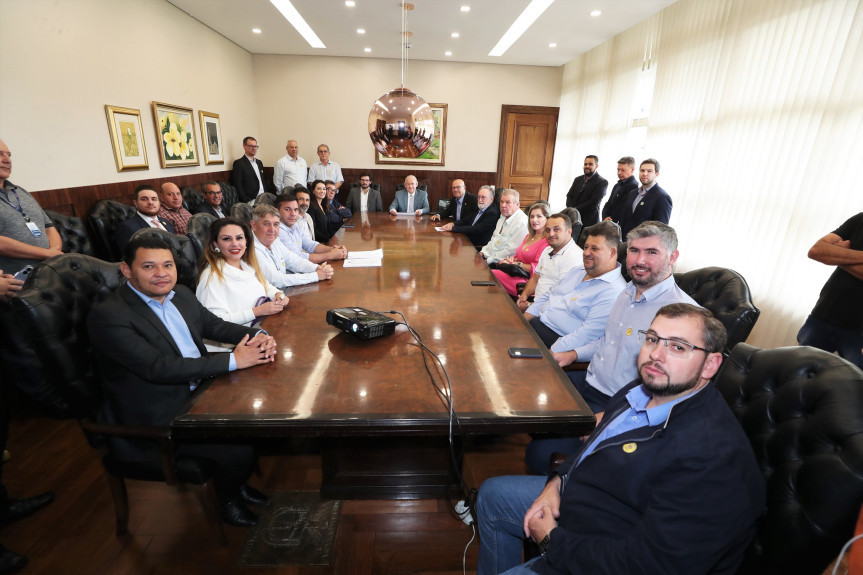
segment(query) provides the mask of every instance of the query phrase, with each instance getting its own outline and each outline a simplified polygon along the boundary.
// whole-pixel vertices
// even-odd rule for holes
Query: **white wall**
[[[230,162],[224,167],[217,165],[161,169],[151,102],[158,101],[195,109],[195,138],[200,151],[200,136],[197,113],[200,109],[219,114],[227,159],[242,154],[242,133],[258,129],[254,103],[249,96],[253,85],[251,55],[163,0],[3,0],[0,4],[0,73],[2,84],[0,99],[0,136],[14,153],[12,181],[32,191],[98,184],[230,169]],[[117,173],[104,110],[104,104],[141,109],[150,170]]]
[[[268,167],[284,155],[287,139],[296,139],[300,145],[300,155],[310,162],[317,162],[316,147],[325,142],[331,147],[331,158],[343,167],[358,168],[374,168],[374,151],[368,135],[368,115],[374,100],[399,85],[401,80],[400,61],[382,59],[264,55],[254,55],[255,95],[258,111],[260,157]],[[563,68],[410,61],[405,85],[416,92],[429,103],[448,103],[446,166],[439,170],[496,171],[501,108],[502,104],[545,106],[559,106]]]

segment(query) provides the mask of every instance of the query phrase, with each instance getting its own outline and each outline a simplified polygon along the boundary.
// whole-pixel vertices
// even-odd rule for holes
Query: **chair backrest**
[[[52,220],[62,240],[63,253],[80,253],[93,256],[94,254],[90,239],[85,225],[82,219],[49,210],[44,211]]]
[[[237,202],[239,203],[234,204],[230,212],[231,217],[238,219],[247,223],[251,222],[252,214],[252,206],[242,202]]]
[[[188,186],[183,188],[181,192],[183,199],[183,205],[189,212],[194,214],[205,202],[203,195],[199,190],[190,186]]]
[[[437,211],[440,213],[444,211],[449,205],[450,204],[450,200],[446,199],[440,199],[438,202],[438,207]]]
[[[177,271],[177,283],[187,286],[193,292],[195,292],[197,283],[198,271],[198,258],[195,247],[187,236],[174,234],[166,231],[154,228],[144,228],[135,232],[132,236],[132,239],[142,234],[153,234],[160,237],[169,243]]]
[[[54,383],[58,392],[69,405],[76,416],[94,418],[101,401],[101,385],[93,370],[93,354],[86,326],[87,316],[92,306],[104,299],[124,282],[119,264],[80,254],[64,254],[47,260],[34,268],[25,287],[11,303],[22,333],[30,342],[43,365],[46,374]]]
[[[808,347],[789,347],[764,350],[742,343],[736,346],[716,377],[714,384],[729,404],[750,440],[766,482],[767,496],[767,513],[759,519],[756,540],[747,551],[740,574],[820,574],[837,555],[844,542],[853,535],[857,516],[863,503],[863,372],[844,360],[824,351]]]
[[[710,310],[724,325],[728,333],[726,352],[730,351],[738,343],[744,342],[751,332],[760,314],[760,310],[754,305],[747,282],[740,274],[730,269],[717,267],[707,267],[673,275],[679,287],[703,307]]]
[[[273,193],[265,192],[259,195],[255,199],[255,205],[274,205],[276,197]]]
[[[134,216],[137,208],[112,200],[99,200],[93,207],[88,216],[96,256],[107,261],[118,262],[122,259],[122,255],[116,242],[115,231],[118,224]]]
[[[426,191],[427,193],[427,184],[423,183],[418,183],[417,190]],[[398,184],[396,190],[404,190],[406,189],[403,183],[399,183],[401,184]]]
[[[239,201],[239,197],[235,187],[229,183],[221,181],[220,180],[219,185],[223,192],[222,205],[223,210],[230,210],[234,204],[235,204]],[[265,184],[265,190],[266,188],[266,182]]]
[[[361,185],[359,181],[351,182],[350,189],[351,191],[355,189],[360,189]],[[380,183],[370,183],[370,189],[376,190],[376,191],[380,192]],[[402,184],[401,189],[404,189],[404,186]]]
[[[205,213],[198,213],[191,217],[187,224],[187,236],[192,244],[199,262],[203,252],[204,244],[207,240],[209,227],[217,218],[211,214]]]

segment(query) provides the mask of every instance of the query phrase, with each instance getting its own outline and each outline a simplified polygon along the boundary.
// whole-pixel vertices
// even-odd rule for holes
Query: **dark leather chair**
[[[125,479],[165,482],[169,484],[185,483],[195,485],[198,497],[206,515],[224,545],[226,540],[219,516],[217,497],[212,479],[216,469],[211,461],[185,456],[175,456],[169,427],[127,426],[99,423],[97,418],[102,408],[101,384],[94,368],[92,349],[86,327],[86,318],[92,306],[110,295],[123,281],[118,265],[81,254],[65,254],[48,260],[34,270],[25,289],[11,302],[22,333],[31,342],[46,370],[57,381],[62,383],[60,391],[78,418],[91,446],[104,453],[102,460],[115,505],[117,536],[127,533],[129,512]],[[111,452],[108,439],[112,437],[153,441],[160,446],[161,459],[147,462],[118,460]]]
[[[740,422],[750,440],[766,482],[767,510],[758,523],[756,541],[749,548],[739,574],[766,575],[773,574],[820,575],[837,555],[845,541],[853,535],[856,521],[863,499],[863,372],[839,357],[811,347],[791,347],[764,350],[742,343],[735,347],[715,378],[714,385],[723,395]]]
[[[198,257],[195,247],[190,239],[186,236],[173,234],[164,230],[152,228],[145,228],[134,232],[133,238],[141,234],[154,234],[162,238],[170,244],[174,259],[177,272],[177,282],[189,288],[193,293],[196,289],[198,274]]]
[[[724,325],[728,333],[726,354],[737,344],[745,341],[751,332],[760,314],[760,310],[754,305],[747,282],[740,274],[730,269],[717,267],[708,267],[681,273],[675,273],[674,278],[679,287],[703,307],[710,310]]]
[[[422,183],[418,183],[417,190],[426,191],[427,193],[427,184]],[[401,183],[397,185],[396,191],[400,190],[404,190],[406,189],[403,183]],[[372,184],[373,187],[376,184]]]
[[[355,181],[350,184],[350,191],[353,191],[355,189],[360,189],[361,185],[359,181]],[[380,183],[370,183],[370,189],[380,192]],[[404,189],[403,183],[401,186],[400,184],[400,189]]]
[[[190,186],[188,186],[183,188],[181,192],[183,199],[183,206],[191,213],[195,214],[205,201],[203,195],[199,190]]]
[[[242,202],[238,202],[231,207],[230,216],[236,219],[249,223],[252,217],[252,207],[248,204]]]
[[[275,201],[276,197],[273,193],[265,192],[259,195],[255,199],[255,205],[275,205]]]
[[[136,212],[136,208],[113,200],[100,200],[93,207],[88,216],[96,256],[110,262],[118,262],[123,258],[117,245],[115,237],[115,231],[118,224],[132,217]]]
[[[229,183],[225,182],[219,182],[219,185],[223,192],[222,203],[223,210],[230,210],[234,204],[239,203],[239,197],[235,187]],[[267,186],[266,181],[264,185],[266,191]]]
[[[52,220],[62,240],[62,249],[64,253],[79,253],[93,256],[94,254],[91,242],[85,225],[82,219],[49,210],[44,211]]]
[[[204,244],[207,240],[209,227],[217,218],[211,214],[205,213],[199,213],[192,216],[187,224],[187,235],[195,251],[197,259],[199,262],[204,250]]]

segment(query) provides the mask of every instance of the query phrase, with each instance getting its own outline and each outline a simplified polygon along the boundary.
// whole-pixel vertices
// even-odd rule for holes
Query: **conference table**
[[[274,363],[225,374],[208,383],[171,425],[177,439],[247,439],[303,436],[324,438],[322,495],[349,498],[408,498],[432,495],[453,481],[453,468],[462,464],[453,454],[464,436],[523,433],[587,434],[596,423],[593,414],[500,285],[471,286],[471,280],[495,280],[490,268],[464,235],[437,231],[427,216],[420,217],[372,213],[354,215],[330,242],[348,247],[348,252],[383,250],[380,267],[345,267],[342,261],[333,262],[334,278],[289,290],[290,303],[282,313],[266,318],[261,325],[277,340],[278,350]],[[391,335],[365,341],[326,323],[327,310],[345,307],[402,312],[423,343],[439,357],[446,374],[426,352],[427,371],[421,348],[403,324]],[[510,347],[542,349],[542,359],[510,358]],[[452,398],[452,418],[447,398]]]

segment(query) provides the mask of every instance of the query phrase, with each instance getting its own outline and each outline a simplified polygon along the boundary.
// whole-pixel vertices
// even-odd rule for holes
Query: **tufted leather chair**
[[[11,302],[22,333],[34,347],[48,374],[61,385],[59,391],[78,418],[90,444],[104,453],[102,460],[111,490],[116,512],[116,532],[119,537],[128,531],[129,510],[125,479],[194,484],[205,513],[223,544],[226,540],[218,512],[218,504],[212,478],[216,470],[212,462],[192,457],[175,457],[169,427],[111,425],[97,422],[96,418],[102,406],[102,393],[86,325],[87,316],[92,306],[106,298],[123,283],[120,265],[79,254],[65,254],[47,260],[34,269],[24,289]],[[161,459],[156,461],[123,461],[114,457],[108,448],[110,436],[152,441],[160,445]]]
[[[232,206],[230,216],[234,218],[242,221],[246,223],[250,223],[252,216],[252,207],[248,204],[242,202],[238,202]]]
[[[229,183],[225,182],[219,182],[219,185],[222,190],[223,194],[222,202],[223,210],[230,210],[234,204],[235,204],[239,201],[239,197],[235,187]],[[266,188],[266,182],[265,184],[265,190]]]
[[[355,189],[360,189],[361,185],[359,181],[355,181],[350,184],[350,191],[353,191]],[[380,183],[370,183],[370,189],[376,190],[376,191],[380,192]],[[403,184],[399,186],[399,189],[404,189]]]
[[[83,221],[79,218],[63,214],[49,210],[44,211],[52,220],[62,240],[63,253],[80,253],[93,256],[94,255],[89,236]]]
[[[255,199],[255,205],[274,205],[276,197],[273,193],[265,192],[259,195]]]
[[[123,258],[116,243],[115,236],[115,230],[118,224],[133,216],[136,211],[135,207],[111,200],[100,200],[93,207],[88,217],[89,224],[91,228],[95,254],[100,258],[110,262],[118,262]]]
[[[196,289],[198,274],[198,257],[194,245],[188,237],[173,234],[164,230],[152,228],[145,228],[135,232],[132,237],[136,237],[140,234],[155,234],[167,241],[171,246],[172,251],[177,271],[177,283],[187,286],[193,293]]]
[[[863,372],[841,358],[811,347],[792,347],[764,350],[742,343],[736,346],[713,381],[734,412],[750,440],[766,482],[768,511],[759,521],[756,540],[749,549],[739,572],[743,574],[820,574],[839,552],[844,542],[853,535],[856,519],[863,501]]]
[[[202,193],[194,187],[188,186],[183,188],[181,192],[183,199],[183,206],[191,213],[195,213],[205,201]]]
[[[192,216],[187,224],[187,235],[195,251],[197,259],[199,262],[204,250],[204,243],[207,240],[209,227],[217,218],[211,214],[205,213],[199,213]]]
[[[744,342],[751,332],[760,314],[760,310],[753,303],[747,282],[742,276],[733,270],[717,267],[709,267],[682,273],[675,273],[674,278],[679,287],[703,307],[710,310],[724,325],[728,333],[726,353],[733,349],[737,343]]]

